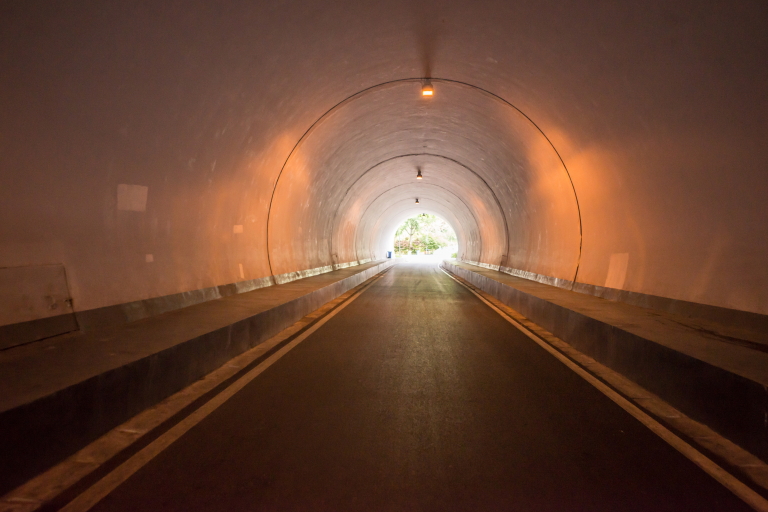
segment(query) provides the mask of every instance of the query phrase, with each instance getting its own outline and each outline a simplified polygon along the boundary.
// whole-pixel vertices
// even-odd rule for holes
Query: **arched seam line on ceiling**
[[[446,191],[449,195],[454,197],[460,201],[465,206],[475,222],[475,224],[479,231],[480,225],[473,211],[466,203],[463,199],[448,189],[439,185],[431,184],[424,184],[423,187],[432,187],[439,188]],[[388,189],[377,196],[366,208],[360,218],[364,218],[369,208],[381,197],[385,194],[393,190],[406,186],[410,186],[410,184],[402,184]],[[479,238],[479,253],[482,254],[482,238]],[[357,249],[357,244],[355,244],[355,256],[358,262],[359,260],[359,255]],[[353,240],[357,241],[357,232],[359,225],[355,229]],[[383,212],[376,218],[376,224],[378,223],[385,212]],[[447,206],[435,199],[429,198],[429,200],[433,200],[439,204],[447,208]],[[370,250],[370,242],[369,245],[369,252]]]
[[[452,162],[467,170],[481,180],[493,197],[497,205],[504,224],[505,242],[505,258],[509,251],[509,229],[505,213],[501,204],[495,193],[484,178],[471,168],[458,160],[438,154],[430,153],[409,153],[395,156],[381,161],[375,164],[361,174],[348,188],[338,205],[335,211],[331,228],[330,246],[331,258],[333,258],[333,243],[337,217],[339,209],[353,187],[367,174],[372,171],[377,167],[386,163],[402,158],[406,158],[416,156],[429,156],[444,159]],[[373,200],[371,204],[383,194],[383,193]],[[465,205],[467,204],[462,200]]]
[[[331,113],[344,105],[374,90],[389,86],[413,82],[422,82],[424,77],[416,78],[402,78],[376,84],[361,90],[343,99],[331,107],[313,122],[296,143],[289,153],[276,178],[270,200],[268,211],[266,231],[266,240],[268,263],[270,270],[270,274],[274,275],[271,263],[271,258],[269,246],[269,228],[274,197],[281,177],[293,154],[310,133]],[[520,109],[510,102],[500,96],[481,87],[465,82],[451,79],[430,77],[429,80],[434,83],[444,83],[460,85],[483,93],[515,110],[534,126],[552,148],[563,166],[573,191],[578,215],[580,240],[579,250],[574,277],[572,283],[571,290],[575,286],[579,270],[583,247],[583,233],[582,220],[578,198],[572,178],[562,157],[550,139],[534,121]]]

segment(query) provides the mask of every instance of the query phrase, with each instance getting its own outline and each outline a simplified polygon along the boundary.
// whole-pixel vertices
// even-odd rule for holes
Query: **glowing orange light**
[[[415,204],[419,204],[419,199],[417,198],[416,197]]]
[[[421,170],[417,170],[417,174],[416,178],[417,180],[421,180],[423,178],[422,175]]]
[[[434,90],[429,80],[426,80],[423,85],[422,88],[422,96],[426,97],[430,97],[434,95]]]

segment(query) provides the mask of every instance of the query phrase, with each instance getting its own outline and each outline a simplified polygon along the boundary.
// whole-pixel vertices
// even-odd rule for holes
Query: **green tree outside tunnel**
[[[457,239],[453,229],[443,220],[431,214],[422,213],[407,219],[398,227],[395,236],[395,253],[400,254],[415,254],[423,251],[430,252],[456,243]]]

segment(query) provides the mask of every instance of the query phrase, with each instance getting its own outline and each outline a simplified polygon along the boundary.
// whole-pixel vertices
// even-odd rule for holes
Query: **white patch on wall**
[[[241,279],[245,279],[243,266],[240,262],[239,265],[239,271]]]
[[[604,287],[618,289],[623,289],[628,266],[628,253],[616,253],[611,255],[609,264],[608,273]]]
[[[145,262],[148,263],[152,263],[154,260],[153,254],[146,254],[145,257]]]
[[[243,226],[241,225],[234,225],[233,228],[233,232],[234,234],[238,234],[243,233]]]
[[[148,186],[137,185],[119,184],[117,190],[117,206],[118,210],[143,212],[146,211],[146,207],[148,192]]]

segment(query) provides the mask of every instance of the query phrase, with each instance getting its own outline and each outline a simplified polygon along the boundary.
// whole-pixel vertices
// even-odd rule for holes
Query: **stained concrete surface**
[[[0,385],[5,391],[0,397],[0,413],[49,395],[77,383],[203,335],[300,298],[381,265],[383,260],[374,262],[339,270],[282,285],[265,288],[192,306],[114,328],[53,338],[37,344],[32,344],[0,352]]]
[[[431,264],[400,264],[346,308],[100,502],[94,510],[572,510],[749,510],[741,501]]]
[[[203,303],[117,327],[64,336],[0,352],[0,455],[0,494],[7,492],[71,454],[129,418],[197,380],[234,357],[281,331],[311,312],[390,266],[391,259],[369,263]]]
[[[144,0],[64,3],[29,0],[0,1],[0,90],[0,267],[59,262],[65,267],[76,309],[88,310],[378,256],[375,219],[381,212],[383,225],[423,191],[427,211],[454,211],[462,257],[569,280],[596,286],[606,286],[613,256],[627,254],[623,290],[768,314],[768,217],[766,69],[768,5],[764,0],[649,2],[574,1],[526,2],[491,0],[432,2],[405,0],[216,2],[193,0],[182,4]],[[427,101],[419,95],[420,78],[432,77],[436,95]],[[541,128],[540,134],[516,112],[479,89],[509,101]],[[439,78],[464,82],[480,89],[449,84]],[[579,203],[579,211],[564,166],[570,173]],[[417,166],[424,170],[424,182],[414,180]],[[341,107],[315,124],[330,108]]]
[[[701,329],[699,320],[603,299],[524,279],[460,262],[445,260],[442,266],[500,300],[577,349],[625,376],[662,398],[692,418],[703,423],[760,458],[768,461],[768,392],[768,354],[763,343],[728,337],[714,331]],[[729,325],[718,324],[719,331],[744,332]]]
[[[457,261],[445,262],[453,267],[466,270],[488,279],[521,291],[526,294],[630,332],[636,335],[722,368],[768,387],[768,354],[764,350],[768,343],[768,337],[765,332],[751,332],[739,329],[739,325],[722,323],[715,326],[702,327],[702,321],[582,294]]]

